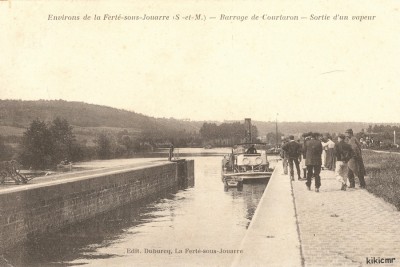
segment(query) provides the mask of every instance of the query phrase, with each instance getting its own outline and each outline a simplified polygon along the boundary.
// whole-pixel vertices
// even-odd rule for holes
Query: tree
[[[34,169],[42,169],[47,168],[53,164],[53,160],[52,157],[54,149],[51,133],[47,126],[45,122],[38,119],[35,119],[30,125],[26,132],[24,132],[22,144],[22,148],[21,159],[22,164],[27,167],[31,167]]]
[[[126,155],[124,156],[129,156],[133,154],[134,152],[134,143],[132,139],[129,135],[123,135],[120,140],[120,144],[121,144],[125,147],[126,151]]]
[[[218,136],[218,126],[214,123],[204,123],[200,129],[199,131],[202,138],[205,139],[210,139],[217,138]]]
[[[27,167],[31,167],[35,169],[53,168],[54,167],[63,160],[72,161],[80,161],[84,156],[84,152],[82,147],[76,143],[75,137],[72,131],[73,129],[67,120],[59,118],[55,118],[51,123],[47,124],[43,121],[37,119],[32,122],[26,132],[24,133],[22,143],[22,152],[20,156],[22,164]]]
[[[257,139],[258,141],[258,130],[256,126],[254,125],[251,126],[251,132],[253,141],[254,143]]]
[[[111,137],[110,137],[104,132],[99,134],[96,141],[97,145],[97,154],[100,159],[107,159],[111,158],[113,154],[112,147],[112,142]]]
[[[227,145],[228,143],[232,144],[240,142],[246,137],[246,130],[247,130],[245,125],[238,122],[232,123],[224,123],[217,125],[214,123],[204,123],[199,132],[205,142],[211,141],[215,144],[220,145]],[[258,142],[258,130],[256,126],[252,124],[251,130],[252,138],[253,142]]]
[[[58,163],[64,160],[70,161],[73,160],[73,156],[74,148],[75,137],[72,131],[72,128],[66,119],[62,119],[57,117],[57,118],[53,120],[49,127],[51,134],[53,145],[53,152],[52,159],[53,157],[53,162]]]
[[[278,132],[278,140],[276,137],[276,133],[274,132],[269,132],[268,134],[267,132],[266,138],[266,142],[270,144],[276,145],[277,144],[279,145],[281,142],[281,137],[285,135],[284,134],[280,132]]]

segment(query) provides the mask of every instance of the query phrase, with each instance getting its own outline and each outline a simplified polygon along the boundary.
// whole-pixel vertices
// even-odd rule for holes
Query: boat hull
[[[226,180],[225,185],[228,187],[237,187],[239,186],[241,182],[236,180]]]
[[[240,178],[241,180],[260,179],[266,179],[271,177],[272,173],[273,172],[241,172],[237,173],[226,173],[223,175],[225,179],[234,178]]]

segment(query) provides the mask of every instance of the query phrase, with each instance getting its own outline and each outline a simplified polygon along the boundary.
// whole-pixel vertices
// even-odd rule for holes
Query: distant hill
[[[61,100],[44,100],[32,101],[10,100],[0,100],[0,126],[11,126],[19,128],[26,128],[34,119],[38,118],[45,121],[51,121],[58,116],[67,119],[71,125],[86,128],[99,127],[128,128],[138,132],[155,131],[173,131],[198,132],[204,122],[186,121],[173,119],[159,118],[154,118],[137,113],[120,109],[80,102],[72,102]]]
[[[60,100],[44,100],[32,101],[10,100],[0,100],[0,134],[5,135],[21,135],[24,130],[34,119],[38,118],[45,121],[51,121],[58,116],[67,119],[74,127],[76,134],[88,135],[92,132],[97,132],[103,130],[113,131],[115,132],[121,129],[129,129],[130,133],[150,132],[163,133],[167,132],[171,133],[184,131],[186,133],[198,133],[204,121],[179,120],[171,118],[156,118],[125,110],[105,106]],[[331,122],[327,123],[315,122],[278,122],[278,131],[287,134],[295,134],[313,131],[323,133],[343,133],[346,129],[351,128],[356,132],[367,129],[369,125],[374,125],[374,123],[350,122]],[[275,132],[275,122],[252,121],[253,125],[257,126],[258,130],[260,136],[264,136],[269,132]],[[400,124],[391,124],[399,126]]]

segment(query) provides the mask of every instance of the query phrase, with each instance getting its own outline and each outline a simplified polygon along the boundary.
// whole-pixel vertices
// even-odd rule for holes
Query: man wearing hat
[[[349,130],[346,130],[345,134],[348,139],[347,143],[350,145],[353,151],[353,155],[349,161],[348,164],[349,171],[348,172],[348,176],[350,185],[349,188],[354,188],[355,186],[355,174],[358,178],[360,183],[360,188],[365,188],[366,186],[364,178],[365,173],[365,169],[362,157],[361,150],[361,145],[357,139],[353,134],[353,130],[351,129],[347,129]]]
[[[300,174],[299,159],[301,155],[302,148],[300,144],[294,140],[294,136],[290,134],[289,138],[289,142],[285,144],[282,148],[287,155],[288,159],[290,173],[290,177],[293,182],[294,180],[294,167],[293,165],[295,164],[297,172],[298,178],[299,181],[301,178]]]
[[[306,159],[305,163],[307,167],[307,180],[306,185],[308,190],[311,190],[310,185],[311,187],[311,180],[314,175],[315,178],[315,192],[319,192],[319,187],[320,189],[321,183],[320,174],[322,161],[321,159],[322,149],[322,145],[320,141],[316,140],[320,134],[313,133],[310,140],[305,143],[304,150],[304,154]]]
[[[345,191],[347,187],[348,162],[353,156],[353,151],[350,145],[345,142],[346,138],[344,134],[340,134],[338,137],[338,142],[335,147],[335,155],[337,160],[336,162],[335,175],[338,181],[341,182],[342,186],[341,185],[341,190]]]

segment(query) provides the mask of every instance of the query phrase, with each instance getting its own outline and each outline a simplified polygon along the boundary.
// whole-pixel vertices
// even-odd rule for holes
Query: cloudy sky
[[[241,120],[247,116],[255,120],[275,120],[277,112],[280,121],[335,121],[400,122],[400,56],[400,1],[392,1],[295,1],[169,1],[56,1],[50,2],[0,1],[0,99],[60,99],[98,104],[125,109],[157,117],[189,118],[193,120]],[[299,16],[299,21],[220,21],[221,14],[242,16],[283,15]],[[104,14],[129,16],[170,15],[169,21],[115,21],[103,20]],[[203,14],[208,18],[204,21],[172,20],[175,14],[186,15]],[[49,15],[81,16],[79,21],[48,20]],[[362,15],[377,16],[373,21],[354,21],[351,17]],[[312,15],[330,15],[330,20],[310,20]],[[333,21],[335,14],[350,16],[348,21]],[[83,20],[85,13],[92,17],[90,21]],[[102,20],[92,20],[96,13]]]

